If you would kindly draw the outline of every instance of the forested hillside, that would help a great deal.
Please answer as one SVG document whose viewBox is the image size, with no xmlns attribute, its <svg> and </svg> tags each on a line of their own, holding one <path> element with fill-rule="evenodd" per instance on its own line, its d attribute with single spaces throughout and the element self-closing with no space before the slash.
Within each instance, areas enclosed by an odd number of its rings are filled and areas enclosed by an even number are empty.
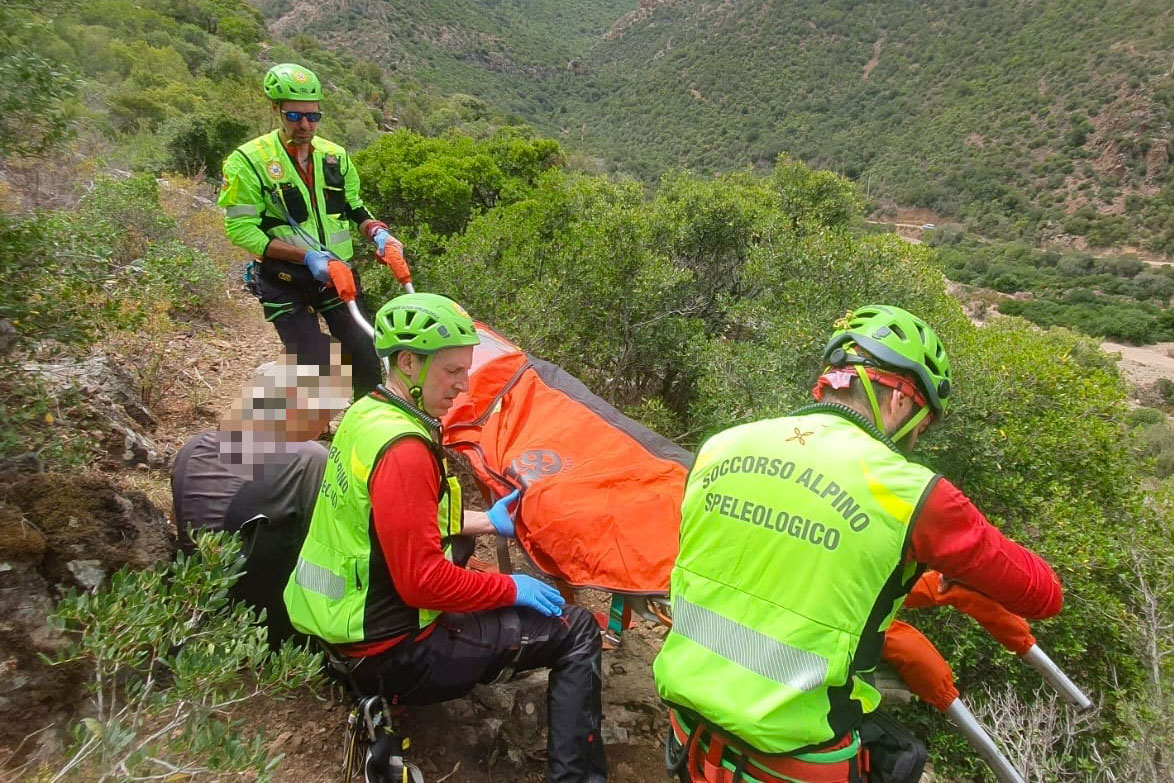
<svg viewBox="0 0 1174 783">
<path fill-rule="evenodd" d="M 442 93 L 469 93 L 501 110 L 516 113 L 530 121 L 550 113 L 558 103 L 548 89 L 552 76 L 562 71 L 602 37 L 620 15 L 634 8 L 636 0 L 593 0 L 589 2 L 566 2 L 562 0 L 382 0 L 378 2 L 343 0 L 325 4 L 308 0 L 252 0 L 279 34 L 307 33 L 334 50 L 361 53 L 397 74 L 421 79 Z M 400 120 L 419 129 L 419 117 L 400 112 Z"/>
<path fill-rule="evenodd" d="M 724 2 L 648 0 L 593 41 L 593 31 L 620 3 L 577 3 L 578 24 L 554 24 L 553 3 L 526 3 L 526 26 L 518 21 L 518 5 L 510 3 L 412 4 L 341 2 L 329 16 L 301 5 L 278 20 L 284 29 L 305 29 L 345 45 L 391 53 L 397 62 L 448 89 L 491 97 L 566 142 L 650 181 L 668 167 L 706 172 L 770 166 L 781 151 L 857 180 L 862 193 L 883 203 L 928 207 L 988 235 L 1038 242 L 1076 235 L 1096 247 L 1132 243 L 1166 254 L 1174 251 L 1174 175 L 1171 171 L 1174 27 L 1166 0 L 1015 2 L 1011 0 L 858 3 L 847 0 Z"/>
</svg>

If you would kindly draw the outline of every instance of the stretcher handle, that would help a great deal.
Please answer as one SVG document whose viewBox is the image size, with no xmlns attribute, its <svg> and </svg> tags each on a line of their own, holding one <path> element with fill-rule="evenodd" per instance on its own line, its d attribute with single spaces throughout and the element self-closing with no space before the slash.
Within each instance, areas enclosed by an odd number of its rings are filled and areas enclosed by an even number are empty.
<svg viewBox="0 0 1174 783">
<path fill-rule="evenodd" d="M 1067 703 L 1082 711 L 1090 708 L 1093 704 L 1089 698 L 1037 644 L 1032 646 L 1021 658 L 1035 668 L 1052 686 Z"/>
<path fill-rule="evenodd" d="M 389 242 L 384 255 L 381 260 L 390 268 L 407 293 L 415 293 L 410 269 L 404 256 L 399 247 Z"/>
<path fill-rule="evenodd" d="M 978 754 L 995 774 L 1000 783 L 1025 783 L 1024 779 L 999 748 L 966 706 L 960 699 L 955 699 L 949 706 L 946 713 L 959 729 Z"/>
<path fill-rule="evenodd" d="M 355 300 L 353 298 L 346 301 L 345 303 L 352 317 L 358 326 L 370 337 L 374 338 L 374 333 L 373 326 L 368 322 L 359 309 Z"/>
</svg>

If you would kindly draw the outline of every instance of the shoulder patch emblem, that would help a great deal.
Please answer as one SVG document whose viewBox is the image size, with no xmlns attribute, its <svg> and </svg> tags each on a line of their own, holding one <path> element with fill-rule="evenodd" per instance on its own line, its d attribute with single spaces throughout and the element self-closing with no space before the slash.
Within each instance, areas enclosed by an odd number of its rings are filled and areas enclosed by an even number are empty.
<svg viewBox="0 0 1174 783">
<path fill-rule="evenodd" d="M 267 163 L 266 168 L 267 171 L 271 177 L 276 180 L 284 178 L 284 169 L 281 163 L 276 160 L 272 160 Z"/>
</svg>

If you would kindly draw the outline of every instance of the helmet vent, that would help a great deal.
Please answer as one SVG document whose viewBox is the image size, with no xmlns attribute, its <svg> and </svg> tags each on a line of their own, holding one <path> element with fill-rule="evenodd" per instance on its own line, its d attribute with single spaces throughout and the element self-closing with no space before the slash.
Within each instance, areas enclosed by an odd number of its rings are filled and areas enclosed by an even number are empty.
<svg viewBox="0 0 1174 783">
<path fill-rule="evenodd" d="M 891 332 L 897 335 L 898 338 L 904 341 L 908 339 L 906 335 L 902 329 L 897 324 L 893 324 L 888 327 Z"/>
</svg>

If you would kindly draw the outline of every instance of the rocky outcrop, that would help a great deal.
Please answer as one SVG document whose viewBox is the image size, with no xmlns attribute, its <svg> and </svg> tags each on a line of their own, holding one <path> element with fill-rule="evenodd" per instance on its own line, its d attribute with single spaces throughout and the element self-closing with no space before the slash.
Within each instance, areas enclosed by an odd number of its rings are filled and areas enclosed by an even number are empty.
<svg viewBox="0 0 1174 783">
<path fill-rule="evenodd" d="M 17 762 L 50 756 L 60 749 L 60 730 L 83 702 L 85 670 L 74 664 L 47 665 L 40 656 L 52 656 L 64 647 L 67 637 L 47 621 L 55 602 L 69 589 L 92 590 L 105 583 L 121 566 L 145 567 L 171 555 L 175 546 L 166 518 L 141 492 L 123 490 L 106 478 L 43 473 L 23 474 L 0 474 L 0 673 L 0 760 L 19 747 L 10 760 Z"/>
<path fill-rule="evenodd" d="M 149 433 L 156 427 L 156 418 L 144 404 L 137 382 L 127 371 L 109 356 L 98 354 L 80 361 L 66 360 L 50 363 L 27 362 L 22 367 L 24 372 L 39 379 L 52 389 L 76 388 L 82 394 L 76 415 L 86 420 L 88 430 L 97 438 L 112 467 L 133 467 L 140 464 L 152 468 L 164 467 L 167 460 Z"/>
</svg>

